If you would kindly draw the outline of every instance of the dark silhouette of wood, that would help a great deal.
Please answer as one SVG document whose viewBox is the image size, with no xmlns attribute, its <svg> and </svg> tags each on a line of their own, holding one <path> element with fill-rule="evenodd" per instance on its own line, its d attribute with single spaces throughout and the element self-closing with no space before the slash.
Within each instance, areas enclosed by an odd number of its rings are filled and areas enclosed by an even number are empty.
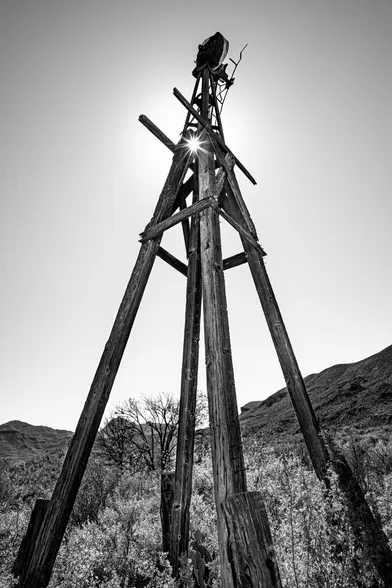
<svg viewBox="0 0 392 588">
<path fill-rule="evenodd" d="M 192 216 L 188 269 L 182 368 L 180 406 L 173 508 L 172 517 L 172 530 L 170 550 L 170 560 L 174 575 L 178 576 L 180 555 L 188 552 L 190 507 L 191 500 L 195 433 L 195 419 L 199 354 L 199 344 L 202 294 L 201 281 L 200 245 L 199 215 Z M 195 184 L 194 199 L 198 198 L 198 186 Z"/>
<path fill-rule="evenodd" d="M 150 119 L 144 114 L 140 115 L 138 120 L 157 138 L 167 147 L 174 153 L 176 148 L 176 146 Z"/>
<path fill-rule="evenodd" d="M 253 177 L 245 167 L 232 152 L 227 146 L 221 138 L 216 134 L 212 128 L 210 123 L 199 114 L 179 91 L 177 88 L 173 88 L 173 93 L 175 96 L 185 107 L 194 117 L 202 126 L 207 132 L 211 140 L 212 136 L 219 144 L 222 148 L 224 152 L 230 154 L 233 158 L 236 164 L 239 168 L 250 181 L 256 186 L 256 182 Z"/>
<path fill-rule="evenodd" d="M 329 488 L 330 484 L 328 468 L 330 464 L 338 475 L 339 486 L 345 496 L 352 529 L 363 538 L 363 544 L 367 558 L 373 565 L 387 586 L 392 585 L 392 552 L 385 534 L 379 522 L 377 522 L 351 469 L 342 455 L 337 459 L 332 459 L 321 433 L 320 427 L 312 406 L 277 302 L 261 255 L 246 239 L 242 239 L 251 272 L 285 379 L 288 391 L 317 476 Z M 241 214 L 236 200 L 229 190 L 228 198 L 224 199 L 223 204 L 230 215 L 247 225 L 246 220 Z M 232 180 L 230 186 L 236 185 Z"/>
<path fill-rule="evenodd" d="M 41 499 L 37 499 L 33 509 L 26 533 L 22 541 L 15 561 L 12 570 L 12 574 L 16 577 L 20 576 L 23 579 L 26 573 L 27 565 L 36 546 L 36 541 L 38 533 L 43 521 L 49 505 L 50 500 Z"/>
<path fill-rule="evenodd" d="M 187 217 L 186 219 L 182 221 L 182 228 L 184 240 L 186 255 L 188 259 L 189 254 L 190 236 L 190 231 L 189 220 Z M 181 210 L 185 210 L 187 206 L 186 201 L 184 198 L 183 200 L 181 200 L 179 205 L 180 209 Z"/>
<path fill-rule="evenodd" d="M 275 296 L 266 271 L 262 255 L 248 240 L 241 238 L 246 253 L 249 265 L 256 288 L 282 369 L 290 396 L 317 475 L 321 479 L 325 478 L 328 459 L 328 454 L 321 436 L 320 428 L 314 412 L 285 327 Z M 250 231 L 253 224 L 249 226 L 247 219 L 242 213 L 238 204 L 239 196 L 235 197 L 234 191 L 239 191 L 238 185 L 232 171 L 228 170 L 228 177 L 230 183 L 227 193 L 227 198 L 223 200 L 222 204 L 227 213 L 246 227 Z"/>
<path fill-rule="evenodd" d="M 212 205 L 213 205 L 219 214 L 234 228 L 238 231 L 240 235 L 250 243 L 262 256 L 266 255 L 265 252 L 257 241 L 248 230 L 247 230 L 239 223 L 228 214 L 224 210 L 218 206 L 218 204 L 215 200 Z"/>
<path fill-rule="evenodd" d="M 228 496 L 222 505 L 224 516 L 227 522 L 229 537 L 232 546 L 231 555 L 231 568 L 235 581 L 236 588 L 282 588 L 281 581 L 267 515 L 265 507 L 260 492 L 247 492 Z"/>
<path fill-rule="evenodd" d="M 207 207 L 215 204 L 215 199 L 209 198 L 202 201 L 197 202 L 162 221 L 149 227 L 140 235 L 141 237 L 140 241 L 143 243 L 160 235 L 166 230 L 178 224 L 187 218 L 202 211 Z"/>
<path fill-rule="evenodd" d="M 223 515 L 222 506 L 228 495 L 247 491 L 240 428 L 238 418 L 226 299 L 220 236 L 219 216 L 214 208 L 209 207 L 200 214 L 200 231 L 204 324 L 208 401 L 211 438 L 211 445 L 215 498 L 218 522 L 218 533 L 222 587 L 227 588 L 234 588 L 230 559 L 229 531 L 226 519 Z M 201 200 L 210 198 L 214 195 L 215 185 L 215 171 L 214 161 L 209 141 L 205 141 L 198 155 L 199 196 Z M 202 114 L 207 120 L 208 114 L 208 70 L 203 71 L 203 99 Z"/>
<path fill-rule="evenodd" d="M 187 275 L 188 269 L 187 265 L 182 262 L 163 248 L 160 246 L 157 252 L 157 256 L 163 260 L 186 277 Z"/>
<path fill-rule="evenodd" d="M 96 373 L 87 399 L 69 448 L 45 518 L 39 530 L 36 543 L 36 548 L 32 554 L 24 579 L 19 579 L 18 588 L 45 588 L 49 581 L 55 559 L 57 555 L 87 463 L 129 336 L 162 238 L 158 236 L 142 245 L 133 271 Z M 186 153 L 180 142 L 174 155 L 172 165 L 149 226 L 159 223 L 169 215 L 190 163 L 191 155 Z"/>
<path fill-rule="evenodd" d="M 243 264 L 247 263 L 247 258 L 245 253 L 241 251 L 241 253 L 231 256 L 223 260 L 223 269 L 225 270 L 233 268 Z"/>
<path fill-rule="evenodd" d="M 162 531 L 162 551 L 166 553 L 170 551 L 171 524 L 173 503 L 174 489 L 174 472 L 163 472 L 161 475 L 161 497 L 160 512 Z"/>
</svg>

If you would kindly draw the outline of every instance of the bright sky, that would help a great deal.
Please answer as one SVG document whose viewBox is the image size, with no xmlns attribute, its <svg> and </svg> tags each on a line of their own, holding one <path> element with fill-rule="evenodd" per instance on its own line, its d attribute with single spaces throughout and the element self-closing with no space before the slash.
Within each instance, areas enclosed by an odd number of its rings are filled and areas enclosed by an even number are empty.
<svg viewBox="0 0 392 588">
<path fill-rule="evenodd" d="M 303 376 L 336 364 L 360 360 L 391 344 L 392 319 L 391 142 L 391 108 L 392 2 L 388 0 L 254 0 L 209 2 L 110 0 L 2 0 L 0 7 L 1 160 L 2 350 L 1 423 L 14 419 L 74 430 L 139 249 L 138 236 L 149 220 L 171 164 L 171 153 L 138 122 L 139 114 L 146 114 L 176 143 L 187 113 L 171 93 L 175 86 L 189 99 L 195 82 L 191 74 L 199 43 L 219 30 L 230 42 L 229 56 L 236 60 L 244 44 L 249 43 L 225 104 L 222 117 L 227 143 L 258 181 L 256 188 L 237 170 L 237 177 L 267 256 L 267 267 Z M 164 391 L 179 395 L 186 279 L 157 258 L 109 403 L 109 409 L 123 399 Z M 285 384 L 248 268 L 242 266 L 225 273 L 238 404 L 267 397 Z M 184 259 L 181 229 L 171 229 L 162 245 Z M 231 255 L 242 250 L 232 229 L 224 231 L 224 255 Z M 202 354 L 198 388 L 206 388 Z"/>
</svg>

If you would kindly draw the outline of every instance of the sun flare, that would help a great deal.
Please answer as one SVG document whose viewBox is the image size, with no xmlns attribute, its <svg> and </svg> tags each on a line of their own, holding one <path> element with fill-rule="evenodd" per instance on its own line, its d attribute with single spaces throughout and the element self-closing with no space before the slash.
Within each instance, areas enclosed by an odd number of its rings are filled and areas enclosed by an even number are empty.
<svg viewBox="0 0 392 588">
<path fill-rule="evenodd" d="M 187 140 L 187 144 L 189 149 L 192 153 L 196 153 L 200 148 L 201 147 L 201 143 L 198 137 L 196 136 L 194 136 Z"/>
</svg>

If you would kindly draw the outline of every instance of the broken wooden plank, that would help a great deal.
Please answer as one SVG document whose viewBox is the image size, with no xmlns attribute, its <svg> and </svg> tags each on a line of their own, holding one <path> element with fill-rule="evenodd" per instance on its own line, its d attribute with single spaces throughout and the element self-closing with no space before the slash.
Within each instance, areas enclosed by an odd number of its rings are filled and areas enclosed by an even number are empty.
<svg viewBox="0 0 392 588">
<path fill-rule="evenodd" d="M 141 238 L 139 242 L 143 243 L 156 237 L 161 234 L 166 230 L 172 227 L 193 215 L 200 212 L 208 207 L 212 206 L 215 201 L 213 198 L 207 198 L 202 201 L 197 202 L 155 225 L 148 227 L 144 232 L 140 234 Z"/>
<path fill-rule="evenodd" d="M 167 147 L 174 153 L 176 146 L 147 116 L 143 115 L 140 115 L 138 120 L 156 137 Z"/>
<path fill-rule="evenodd" d="M 165 249 L 160 246 L 157 252 L 157 256 L 167 263 L 186 277 L 188 270 L 187 265 L 179 260 Z"/>
<path fill-rule="evenodd" d="M 243 264 L 247 263 L 247 257 L 245 253 L 241 251 L 241 253 L 231 256 L 223 260 L 223 270 L 225 270 L 233 268 Z"/>
<path fill-rule="evenodd" d="M 187 109 L 198 121 L 207 131 L 210 137 L 214 137 L 215 139 L 223 149 L 225 152 L 230 154 L 233 158 L 236 164 L 239 168 L 250 181 L 256 186 L 256 182 L 253 177 L 244 166 L 227 146 L 224 142 L 219 135 L 215 134 L 211 127 L 210 123 L 206 122 L 202 116 L 197 112 L 180 92 L 177 88 L 173 88 L 173 92 L 175 96 Z"/>
</svg>

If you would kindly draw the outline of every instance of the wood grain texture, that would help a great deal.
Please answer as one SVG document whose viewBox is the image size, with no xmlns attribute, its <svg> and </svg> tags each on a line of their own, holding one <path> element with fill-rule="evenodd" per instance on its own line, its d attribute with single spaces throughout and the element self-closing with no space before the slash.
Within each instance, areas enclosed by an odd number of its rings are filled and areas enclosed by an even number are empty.
<svg viewBox="0 0 392 588">
<path fill-rule="evenodd" d="M 32 555 L 25 578 L 19 580 L 18 588 L 45 588 L 49 581 L 52 570 L 87 463 L 129 336 L 160 244 L 160 236 L 142 245 L 132 274 L 121 303 L 109 338 L 107 342 L 74 435 L 65 459 L 62 471 L 56 484 L 46 517 L 39 531 L 35 549 Z M 170 171 L 160 196 L 150 225 L 156 225 L 169 215 L 189 165 L 190 157 L 185 155 L 180 145 L 176 150 Z"/>
<path fill-rule="evenodd" d="M 16 577 L 20 576 L 24 580 L 27 569 L 27 565 L 35 548 L 37 536 L 48 509 L 50 500 L 37 499 L 33 509 L 26 533 L 22 541 L 15 561 L 12 570 L 12 574 Z"/>
<path fill-rule="evenodd" d="M 320 428 L 309 399 L 303 379 L 301 374 L 270 282 L 266 270 L 262 255 L 242 236 L 242 241 L 247 257 L 253 279 L 264 313 L 285 379 L 288 390 L 315 469 L 316 473 L 320 479 L 324 479 L 328 459 L 328 455 L 323 441 L 320 434 Z M 246 219 L 242 215 L 236 199 L 228 191 L 228 198 L 224 200 L 223 205 L 227 213 L 248 229 Z"/>
<path fill-rule="evenodd" d="M 179 212 L 155 225 L 150 226 L 140 235 L 141 237 L 140 241 L 143 243 L 160 235 L 166 230 L 172 227 L 186 219 L 204 210 L 205 208 L 214 204 L 211 198 L 195 203 L 190 206 L 185 208 Z"/>
<path fill-rule="evenodd" d="M 332 459 L 322 436 L 319 423 L 312 406 L 274 293 L 261 254 L 242 236 L 242 241 L 247 257 L 250 269 L 278 357 L 290 396 L 316 475 L 325 483 L 326 487 L 330 486 L 328 467 L 330 463 L 338 476 L 338 483 L 346 500 L 352 528 L 358 537 L 363 536 L 363 547 L 368 559 L 378 572 L 386 586 L 392 585 L 392 551 L 379 521 L 376 520 L 350 467 L 341 455 Z M 249 229 L 247 218 L 242 215 L 236 199 L 228 191 L 228 196 L 223 203 L 228 213 Z"/>
<path fill-rule="evenodd" d="M 200 214 L 200 227 L 204 328 L 208 399 L 211 439 L 211 446 L 215 499 L 217 512 L 222 586 L 226 588 L 234 588 L 233 579 L 230 570 L 230 563 L 227 522 L 222 515 L 222 504 L 228 495 L 246 491 L 246 481 L 240 428 L 239 424 L 231 349 L 226 297 L 221 247 L 219 216 L 214 208 L 209 207 Z M 214 198 L 215 194 L 215 170 L 214 161 L 209 140 L 205 141 L 204 148 L 198 153 L 199 200 Z M 208 92 L 208 70 L 204 69 L 203 92 Z"/>
<path fill-rule="evenodd" d="M 262 247 L 252 235 L 252 234 L 233 218 L 223 209 L 218 206 L 218 203 L 214 202 L 213 205 L 219 214 L 234 228 L 235 228 L 240 235 L 242 237 L 251 245 L 256 249 L 261 256 L 265 256 L 266 254 Z"/>
<path fill-rule="evenodd" d="M 199 216 L 192 216 L 188 269 L 183 352 L 178 437 L 176 457 L 176 465 L 170 553 L 170 560 L 174 575 L 178 575 L 180 554 L 188 552 L 190 512 L 193 472 L 196 403 L 199 356 L 199 346 L 202 294 L 201 277 Z M 197 192 L 198 187 L 195 180 L 195 200 L 198 196 Z"/>
<path fill-rule="evenodd" d="M 165 249 L 160 246 L 157 252 L 157 256 L 186 277 L 188 270 L 188 266 L 179 260 Z"/>
<path fill-rule="evenodd" d="M 243 264 L 247 263 L 247 257 L 245 253 L 241 251 L 241 253 L 231 256 L 223 260 L 223 270 L 225 270 L 233 268 Z"/>
<path fill-rule="evenodd" d="M 162 551 L 166 553 L 170 550 L 170 545 L 173 501 L 174 493 L 174 479 L 175 477 L 174 472 L 162 472 L 161 477 L 161 494 L 160 513 L 162 532 Z"/>
<path fill-rule="evenodd" d="M 140 115 L 138 120 L 157 138 L 168 148 L 174 153 L 176 148 L 176 145 L 150 120 L 146 115 Z"/>
<path fill-rule="evenodd" d="M 266 510 L 260 492 L 247 492 L 228 496 L 222 505 L 222 509 L 226 520 L 229 533 L 229 540 L 232 547 L 231 552 L 231 571 L 233 575 L 233 582 L 236 588 L 282 588 L 282 586 Z"/>
</svg>

